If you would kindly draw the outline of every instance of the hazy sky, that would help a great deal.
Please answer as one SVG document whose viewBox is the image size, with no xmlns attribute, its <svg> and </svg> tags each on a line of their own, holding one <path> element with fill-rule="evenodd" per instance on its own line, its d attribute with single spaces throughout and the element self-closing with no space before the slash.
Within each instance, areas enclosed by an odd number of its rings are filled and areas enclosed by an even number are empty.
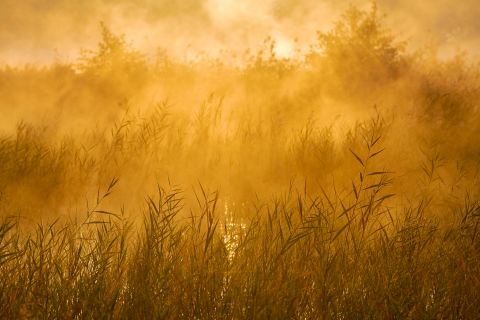
<svg viewBox="0 0 480 320">
<path fill-rule="evenodd" d="M 92 48 L 99 40 L 99 24 L 101 20 L 116 33 L 125 34 L 127 40 L 140 50 L 153 54 L 157 48 L 164 48 L 178 56 L 188 56 L 201 50 L 213 55 L 223 49 L 237 50 L 258 47 L 267 36 L 275 38 L 279 55 L 289 55 L 296 49 L 294 39 L 298 39 L 299 47 L 314 43 L 316 30 L 327 30 L 351 3 L 363 8 L 369 8 L 370 1 L 357 0 L 351 1 L 329 0 L 82 0 L 0 0 L 0 63 L 48 62 L 56 58 L 73 61 L 81 48 Z M 399 38 L 417 45 L 428 42 L 438 42 L 444 54 L 451 54 L 458 47 L 476 54 L 480 45 L 479 35 L 480 27 L 480 7 L 477 0 L 378 0 L 378 8 L 387 15 L 387 24 Z"/>
</svg>

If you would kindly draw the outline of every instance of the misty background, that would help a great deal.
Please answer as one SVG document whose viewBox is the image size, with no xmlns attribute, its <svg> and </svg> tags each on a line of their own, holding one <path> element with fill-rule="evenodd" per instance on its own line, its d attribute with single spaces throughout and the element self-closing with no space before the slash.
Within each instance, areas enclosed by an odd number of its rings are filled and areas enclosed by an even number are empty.
<svg viewBox="0 0 480 320">
<path fill-rule="evenodd" d="M 59 0 L 44 1 L 32 0 L 18 1 L 14 0 L 0 0 L 0 64 L 49 63 L 53 61 L 73 62 L 78 58 L 80 49 L 89 49 L 95 47 L 101 37 L 100 26 L 101 21 L 118 34 L 124 34 L 129 43 L 152 58 L 161 51 L 175 57 L 188 60 L 203 54 L 211 56 L 240 53 L 248 49 L 257 50 L 268 36 L 276 42 L 276 54 L 280 57 L 290 57 L 299 52 L 307 51 L 316 38 L 316 32 L 330 29 L 342 13 L 351 5 L 364 9 L 370 7 L 371 2 L 363 0 L 345 1 L 321 0 L 266 0 L 262 1 L 246 0 L 120 0 L 116 1 L 106 0 L 77 1 Z M 378 0 L 377 4 L 380 12 L 386 14 L 386 23 L 399 40 L 407 41 L 410 49 L 427 46 L 433 48 L 440 57 L 450 57 L 462 51 L 476 57 L 479 51 L 478 38 L 480 9 L 476 0 L 432 0 L 424 1 L 406 0 L 402 1 Z"/>
</svg>

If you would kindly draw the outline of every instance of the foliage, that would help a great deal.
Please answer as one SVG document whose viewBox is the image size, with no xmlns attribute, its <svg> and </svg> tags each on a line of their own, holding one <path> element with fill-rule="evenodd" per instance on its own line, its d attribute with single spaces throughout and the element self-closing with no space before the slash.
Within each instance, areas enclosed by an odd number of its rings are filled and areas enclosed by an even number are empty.
<svg viewBox="0 0 480 320">
<path fill-rule="evenodd" d="M 0 146 L 0 318 L 96 318 L 227 319 L 476 318 L 480 312 L 478 304 L 480 253 L 479 124 L 478 65 L 461 56 L 445 62 L 427 54 L 409 54 L 386 28 L 374 5 L 369 12 L 350 8 L 331 31 L 318 34 L 318 43 L 306 57 L 285 59 L 276 57 L 274 40 L 268 38 L 259 52 L 247 54 L 244 65 L 230 65 L 224 60 L 179 61 L 164 55 L 152 62 L 102 24 L 101 40 L 96 50 L 84 51 L 79 63 L 46 66 L 6 67 L 0 71 L 0 108 L 3 112 Z"/>
</svg>

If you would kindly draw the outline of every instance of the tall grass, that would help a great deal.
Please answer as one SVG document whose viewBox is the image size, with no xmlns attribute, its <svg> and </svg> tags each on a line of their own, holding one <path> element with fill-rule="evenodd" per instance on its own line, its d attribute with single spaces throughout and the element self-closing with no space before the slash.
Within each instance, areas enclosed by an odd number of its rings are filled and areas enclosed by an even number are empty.
<svg viewBox="0 0 480 320">
<path fill-rule="evenodd" d="M 1 318 L 33 317 L 38 318 L 159 318 L 166 319 L 187 318 L 292 318 L 307 319 L 330 318 L 475 318 L 479 313 L 476 295 L 480 284 L 478 280 L 479 265 L 478 227 L 480 215 L 480 204 L 467 195 L 463 206 L 454 211 L 448 225 L 442 227 L 436 213 L 431 210 L 427 198 L 406 206 L 389 207 L 388 200 L 396 196 L 388 192 L 389 173 L 375 168 L 375 158 L 381 156 L 382 138 L 376 119 L 365 129 L 364 155 L 352 150 L 352 156 L 358 163 L 358 174 L 352 183 L 351 192 L 342 196 L 330 188 L 317 192 L 293 189 L 267 203 L 256 203 L 248 208 L 250 213 L 246 216 L 228 216 L 220 210 L 218 193 L 209 193 L 199 186 L 196 208 L 187 209 L 180 189 L 165 190 L 159 187 L 156 196 L 147 198 L 141 226 L 135 225 L 122 213 L 118 214 L 99 209 L 114 190 L 117 179 L 112 181 L 105 192 L 81 221 L 40 223 L 29 233 L 22 233 L 15 218 L 4 218 L 0 230 Z"/>
<path fill-rule="evenodd" d="M 276 58 L 270 39 L 261 51 L 248 57 L 241 67 L 217 61 L 180 62 L 163 56 L 152 62 L 102 25 L 102 40 L 97 50 L 85 51 L 77 64 L 45 67 L 5 68 L 0 71 L 0 110 L 16 110 L 3 118 L 0 147 L 0 318 L 269 319 L 346 319 L 369 318 L 394 319 L 474 319 L 480 314 L 477 293 L 480 289 L 480 230 L 478 67 L 462 57 L 442 62 L 421 52 L 412 54 L 385 29 L 374 6 L 370 12 L 350 9 L 331 32 L 318 34 L 318 42 L 303 60 Z"/>
</svg>

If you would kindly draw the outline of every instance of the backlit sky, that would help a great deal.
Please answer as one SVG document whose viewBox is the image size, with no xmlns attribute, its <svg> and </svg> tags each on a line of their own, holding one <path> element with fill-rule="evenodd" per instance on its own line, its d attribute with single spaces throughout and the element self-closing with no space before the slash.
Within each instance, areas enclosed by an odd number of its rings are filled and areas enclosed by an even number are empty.
<svg viewBox="0 0 480 320">
<path fill-rule="evenodd" d="M 328 0 L 82 0 L 0 0 L 0 64 L 11 64 L 33 62 L 49 62 L 55 59 L 73 61 L 81 48 L 92 48 L 99 41 L 99 24 L 101 20 L 116 33 L 125 35 L 127 40 L 140 50 L 153 54 L 157 48 L 167 49 L 172 55 L 183 57 L 199 52 L 215 55 L 221 50 L 240 50 L 258 48 L 266 37 L 270 36 L 277 41 L 277 54 L 286 56 L 290 55 L 297 49 L 304 49 L 314 42 L 316 30 L 328 30 L 351 3 L 363 8 L 369 8 L 370 1 L 356 0 L 352 1 Z M 437 42 L 443 55 L 451 55 L 458 48 L 477 54 L 480 47 L 479 33 L 480 29 L 480 7 L 477 0 L 378 0 L 378 6 L 381 12 L 386 14 L 386 23 L 401 40 L 407 40 L 413 45 Z"/>
</svg>

